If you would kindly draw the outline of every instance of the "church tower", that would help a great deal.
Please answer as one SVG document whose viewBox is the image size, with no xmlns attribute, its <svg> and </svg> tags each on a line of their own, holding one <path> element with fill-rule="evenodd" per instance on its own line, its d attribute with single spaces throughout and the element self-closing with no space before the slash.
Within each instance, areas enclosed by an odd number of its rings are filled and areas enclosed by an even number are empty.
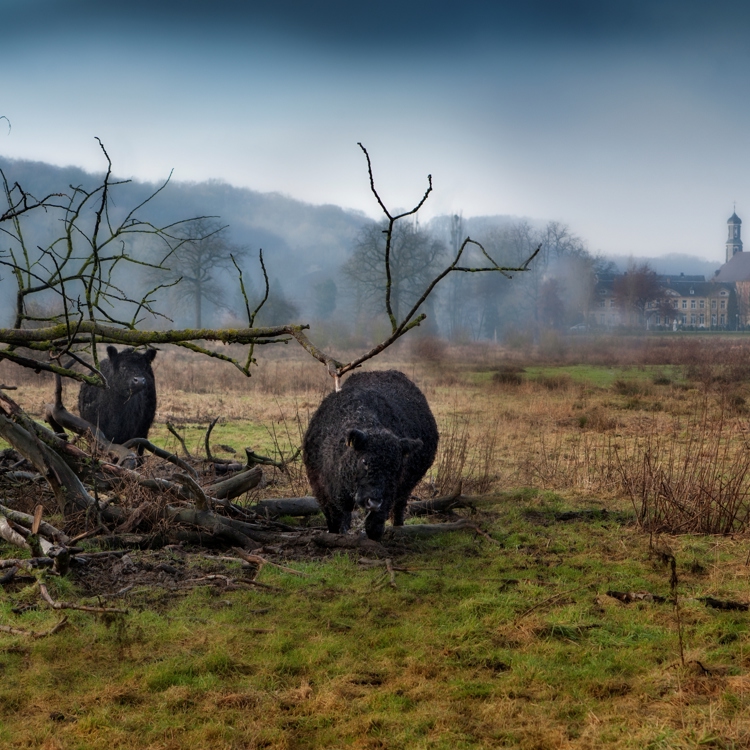
<svg viewBox="0 0 750 750">
<path fill-rule="evenodd" d="M 728 238 L 726 244 L 726 259 L 727 263 L 737 252 L 742 252 L 743 248 L 741 238 L 741 220 L 734 211 L 732 215 L 728 220 Z"/>
</svg>

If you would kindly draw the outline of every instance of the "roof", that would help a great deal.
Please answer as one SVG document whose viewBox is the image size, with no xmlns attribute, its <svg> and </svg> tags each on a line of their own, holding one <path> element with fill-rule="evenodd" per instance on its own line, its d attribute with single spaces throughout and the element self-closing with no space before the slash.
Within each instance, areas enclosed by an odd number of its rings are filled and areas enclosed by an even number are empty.
<svg viewBox="0 0 750 750">
<path fill-rule="evenodd" d="M 676 296 L 685 297 L 689 296 L 704 297 L 715 296 L 723 291 L 729 291 L 728 286 L 718 282 L 714 279 L 710 281 L 688 282 L 673 278 L 671 283 L 663 283 L 663 290 L 668 294 L 671 292 L 670 296 Z"/>
<path fill-rule="evenodd" d="M 750 281 L 750 252 L 737 252 L 720 269 L 718 274 L 714 278 L 715 281 L 722 282 L 729 282 Z"/>
<path fill-rule="evenodd" d="M 705 282 L 706 280 L 704 275 L 686 275 L 683 273 L 678 274 L 661 274 L 657 277 L 660 284 L 667 285 L 684 282 Z"/>
<path fill-rule="evenodd" d="M 716 276 L 710 280 L 706 281 L 704 276 L 672 276 L 660 275 L 658 279 L 663 294 L 670 297 L 676 296 L 683 297 L 693 296 L 698 297 L 711 297 L 719 295 L 723 292 L 731 293 L 731 285 Z M 596 292 L 602 296 L 610 296 L 614 294 L 615 283 L 618 278 L 622 278 L 625 274 L 620 274 L 614 277 L 598 278 L 596 285 Z M 750 258 L 750 253 L 743 254 Z"/>
<path fill-rule="evenodd" d="M 742 222 L 740 218 L 736 215 L 736 212 L 733 212 L 732 216 L 728 219 L 727 223 L 730 224 L 741 224 Z"/>
</svg>

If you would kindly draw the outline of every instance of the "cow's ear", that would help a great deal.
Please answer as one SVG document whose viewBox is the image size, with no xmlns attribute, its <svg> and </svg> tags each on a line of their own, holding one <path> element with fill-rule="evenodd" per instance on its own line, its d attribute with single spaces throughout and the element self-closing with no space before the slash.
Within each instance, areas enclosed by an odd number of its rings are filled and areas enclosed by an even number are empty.
<svg viewBox="0 0 750 750">
<path fill-rule="evenodd" d="M 115 347 L 111 345 L 107 347 L 107 353 L 109 358 L 113 365 L 116 365 L 117 359 L 119 355 L 118 351 Z"/>
<path fill-rule="evenodd" d="M 359 451 L 364 450 L 366 446 L 368 437 L 366 433 L 357 429 L 350 429 L 347 434 L 346 445 Z"/>
<path fill-rule="evenodd" d="M 157 353 L 157 349 L 149 349 L 145 352 L 145 356 L 148 361 L 148 362 L 152 362 L 155 358 Z"/>
<path fill-rule="evenodd" d="M 401 438 L 400 441 L 403 456 L 405 457 L 411 453 L 422 448 L 423 444 L 422 439 Z"/>
</svg>

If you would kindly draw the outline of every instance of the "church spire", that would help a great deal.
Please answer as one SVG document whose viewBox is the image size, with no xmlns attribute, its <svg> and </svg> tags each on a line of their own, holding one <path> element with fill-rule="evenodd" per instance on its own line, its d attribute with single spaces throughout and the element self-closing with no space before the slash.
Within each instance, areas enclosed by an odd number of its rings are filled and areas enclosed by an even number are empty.
<svg viewBox="0 0 750 750">
<path fill-rule="evenodd" d="M 736 204 L 732 216 L 727 220 L 728 228 L 728 238 L 726 244 L 726 259 L 727 263 L 736 253 L 744 251 L 741 239 L 741 220 L 736 214 Z"/>
</svg>

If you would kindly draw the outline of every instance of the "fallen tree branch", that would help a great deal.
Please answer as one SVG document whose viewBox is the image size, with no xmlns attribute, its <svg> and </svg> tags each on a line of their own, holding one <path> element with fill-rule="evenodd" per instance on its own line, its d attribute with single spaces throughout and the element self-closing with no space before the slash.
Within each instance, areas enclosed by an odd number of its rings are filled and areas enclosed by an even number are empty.
<svg viewBox="0 0 750 750">
<path fill-rule="evenodd" d="M 0 513 L 11 521 L 30 529 L 34 520 L 34 516 L 20 511 L 14 510 L 0 503 Z M 39 527 L 39 532 L 45 536 L 51 538 L 54 542 L 62 545 L 66 545 L 71 541 L 65 533 L 43 520 Z"/>
<path fill-rule="evenodd" d="M 460 485 L 451 494 L 428 500 L 418 500 L 409 502 L 407 506 L 407 515 L 415 517 L 433 514 L 445 513 L 458 508 L 466 508 L 473 509 L 500 504 L 516 497 L 515 493 L 501 493 L 473 496 L 460 494 Z M 267 498 L 260 501 L 253 507 L 259 514 L 271 517 L 282 515 L 293 516 L 308 516 L 323 512 L 315 497 L 308 496 L 297 498 Z"/>
<path fill-rule="evenodd" d="M 29 550 L 31 549 L 22 535 L 12 528 L 8 520 L 4 515 L 0 515 L 0 538 L 12 545 L 24 549 Z"/>
<path fill-rule="evenodd" d="M 204 488 L 205 492 L 212 497 L 222 500 L 230 500 L 243 494 L 254 488 L 261 482 L 263 475 L 262 469 L 258 465 L 233 476 Z"/>
<path fill-rule="evenodd" d="M 316 498 L 309 496 L 300 498 L 274 498 L 261 500 L 252 507 L 259 515 L 263 515 L 267 517 L 286 516 L 309 516 L 323 513 Z"/>
<path fill-rule="evenodd" d="M 187 474 L 175 473 L 173 478 L 180 482 L 185 491 L 191 495 L 195 501 L 196 507 L 202 511 L 210 510 L 211 504 L 206 494 L 203 489 L 193 477 Z"/>
</svg>

